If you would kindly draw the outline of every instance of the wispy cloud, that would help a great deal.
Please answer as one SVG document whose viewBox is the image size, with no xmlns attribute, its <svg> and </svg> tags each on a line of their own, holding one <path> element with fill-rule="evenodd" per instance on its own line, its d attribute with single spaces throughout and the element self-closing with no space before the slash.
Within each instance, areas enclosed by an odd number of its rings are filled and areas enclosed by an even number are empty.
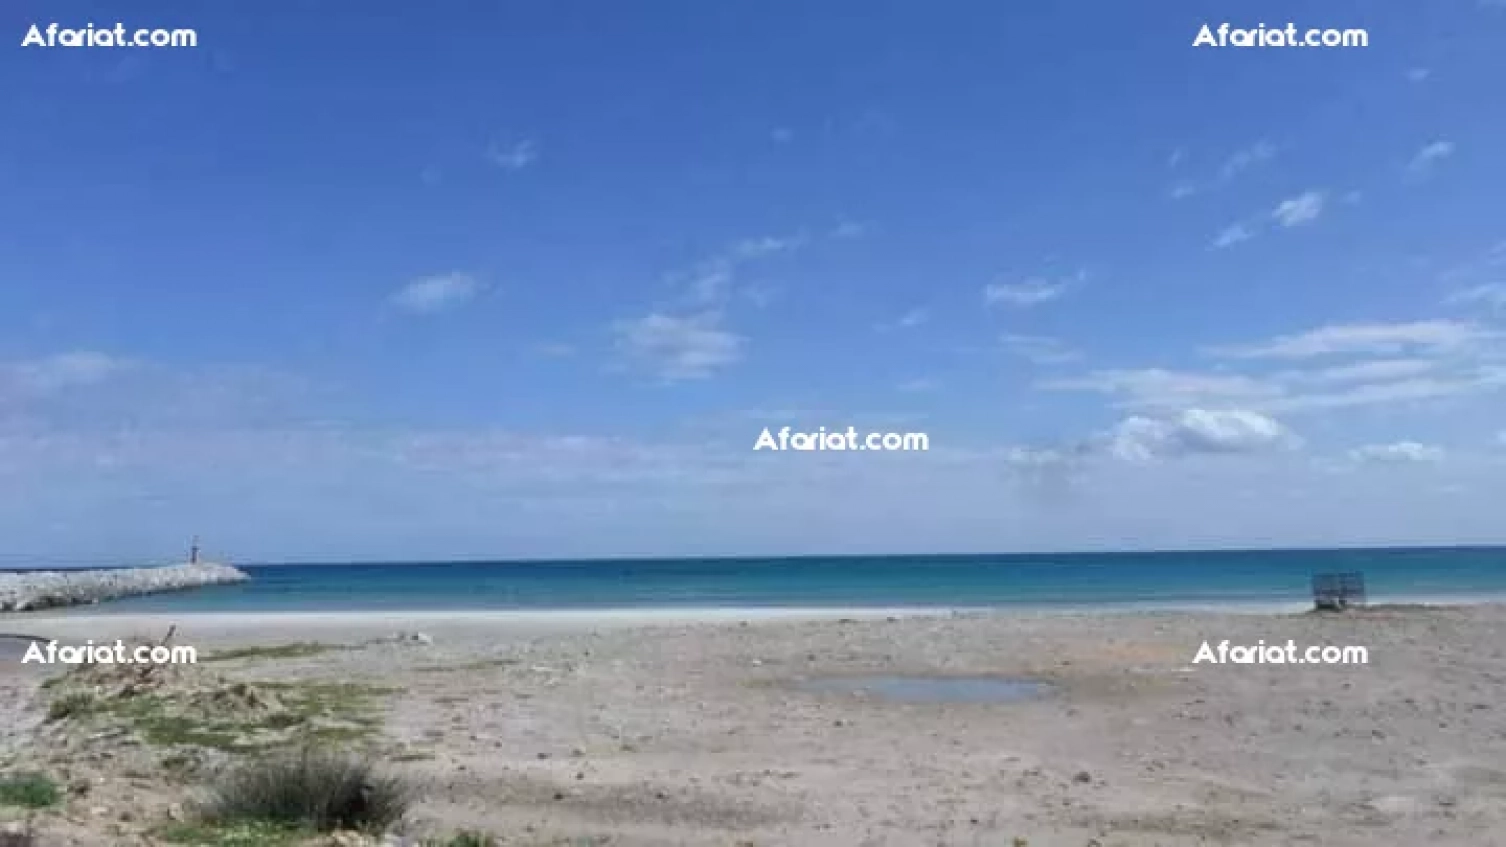
<svg viewBox="0 0 1506 847">
<path fill-rule="evenodd" d="M 1253 344 L 1212 348 L 1206 353 L 1243 366 L 1244 373 L 1223 365 L 1212 371 L 1167 370 L 1162 368 L 1108 369 L 1037 383 L 1042 390 L 1095 392 L 1114 399 L 1117 407 L 1165 412 L 1178 409 L 1238 407 L 1271 413 L 1404 405 L 1506 391 L 1506 352 L 1499 343 L 1505 336 L 1493 330 L 1455 321 L 1421 321 L 1408 323 L 1330 325 Z"/>
<path fill-rule="evenodd" d="M 1219 178 L 1221 182 L 1227 182 L 1233 179 L 1243 172 L 1255 166 L 1269 161 L 1275 157 L 1278 151 L 1276 147 L 1267 140 L 1260 140 L 1249 146 L 1236 151 L 1226 160 L 1219 172 Z"/>
<path fill-rule="evenodd" d="M 1275 145 L 1266 140 L 1259 140 L 1246 147 L 1238 149 L 1227 157 L 1213 176 L 1201 182 L 1189 179 L 1180 180 L 1171 187 L 1168 194 L 1174 199 L 1184 199 L 1200 193 L 1220 188 L 1232 182 L 1242 174 L 1275 158 L 1279 151 Z M 1181 157 L 1175 157 L 1173 166 L 1181 163 Z"/>
<path fill-rule="evenodd" d="M 850 239 L 861 238 L 870 232 L 871 226 L 862 222 L 852 221 L 843 221 L 833 228 L 831 232 L 831 237 L 837 239 Z"/>
<path fill-rule="evenodd" d="M 1250 226 L 1244 223 L 1235 223 L 1226 227 L 1218 233 L 1211 243 L 1211 249 L 1224 249 L 1255 238 L 1256 232 Z"/>
<path fill-rule="evenodd" d="M 1352 449 L 1347 455 L 1356 462 L 1393 464 L 1404 463 L 1424 463 L 1441 461 L 1446 454 L 1442 448 L 1413 441 L 1402 441 L 1394 443 L 1366 445 Z"/>
<path fill-rule="evenodd" d="M 1435 169 L 1436 165 L 1454 154 L 1456 147 L 1453 142 L 1445 140 L 1439 140 L 1428 143 L 1413 156 L 1408 165 L 1408 172 L 1414 176 L 1420 177 L 1428 175 Z"/>
<path fill-rule="evenodd" d="M 1293 227 L 1312 222 L 1320 216 L 1324 208 L 1326 196 L 1322 191 L 1312 190 L 1280 202 L 1272 212 L 1272 218 L 1283 227 Z"/>
<path fill-rule="evenodd" d="M 1476 286 L 1456 292 L 1448 297 L 1448 302 L 1456 304 L 1475 305 L 1482 305 L 1494 309 L 1506 309 L 1506 282 L 1500 283 L 1489 283 Z"/>
<path fill-rule="evenodd" d="M 1342 324 L 1328 325 L 1297 334 L 1280 336 L 1260 344 L 1215 348 L 1210 352 L 1229 358 L 1256 359 L 1303 359 L 1342 355 L 1392 355 L 1417 350 L 1432 352 L 1452 350 L 1499 337 L 1499 333 L 1471 323 L 1446 320 L 1430 320 L 1398 323 Z"/>
<path fill-rule="evenodd" d="M 1082 354 L 1055 338 L 1034 335 L 1006 334 L 1000 339 L 1008 351 L 1037 365 L 1054 365 L 1074 362 L 1082 359 Z"/>
<path fill-rule="evenodd" d="M 539 155 L 538 144 L 529 138 L 510 142 L 494 141 L 487 146 L 486 159 L 493 165 L 506 171 L 518 171 L 526 168 L 535 163 Z"/>
<path fill-rule="evenodd" d="M 1427 68 L 1419 67 L 1409 69 L 1406 73 L 1406 78 L 1413 83 L 1420 83 L 1425 81 L 1431 77 L 1431 70 Z"/>
<path fill-rule="evenodd" d="M 744 353 L 745 339 L 721 327 L 721 317 L 713 313 L 684 317 L 653 313 L 639 319 L 620 322 L 615 326 L 618 347 L 631 364 L 645 368 L 666 381 L 676 381 L 706 378 L 715 372 L 740 360 Z"/>
<path fill-rule="evenodd" d="M 878 324 L 876 329 L 881 332 L 911 329 L 918 327 L 928 322 L 930 318 L 928 310 L 921 308 L 914 308 L 902 314 L 895 320 Z"/>
<path fill-rule="evenodd" d="M 405 285 L 389 297 L 389 303 L 394 307 L 410 313 L 421 314 L 431 314 L 454 308 L 474 298 L 482 289 L 481 283 L 470 274 L 456 272 L 417 279 Z"/>
<path fill-rule="evenodd" d="M 1128 408 L 1179 409 L 1202 406 L 1248 405 L 1281 397 L 1283 389 L 1256 378 L 1242 375 L 1178 371 L 1158 368 L 1096 370 L 1082 376 L 1044 380 L 1037 385 L 1042 389 L 1057 391 L 1088 391 L 1118 397 L 1120 406 Z"/>
<path fill-rule="evenodd" d="M 135 367 L 134 362 L 94 351 L 73 351 L 30 360 L 0 363 L 0 395 L 8 393 L 48 393 L 70 388 L 98 384 Z"/>
<path fill-rule="evenodd" d="M 1063 296 L 1083 280 L 1084 274 L 1079 274 L 1071 279 L 1050 279 L 1035 277 L 1012 283 L 1004 282 L 996 282 L 986 285 L 983 290 L 983 297 L 986 305 L 993 306 L 1030 307 L 1055 300 Z"/>
<path fill-rule="evenodd" d="M 933 391 L 938 388 L 937 382 L 928 378 L 917 378 L 901 382 L 897 387 L 899 391 L 910 393 L 920 393 Z"/>
<path fill-rule="evenodd" d="M 692 308 L 722 307 L 740 291 L 737 286 L 739 273 L 749 263 L 796 252 L 808 244 L 808 238 L 800 234 L 785 236 L 764 236 L 743 239 L 732 244 L 720 252 L 701 261 L 688 270 L 669 274 L 669 281 L 683 290 L 685 299 Z"/>
</svg>

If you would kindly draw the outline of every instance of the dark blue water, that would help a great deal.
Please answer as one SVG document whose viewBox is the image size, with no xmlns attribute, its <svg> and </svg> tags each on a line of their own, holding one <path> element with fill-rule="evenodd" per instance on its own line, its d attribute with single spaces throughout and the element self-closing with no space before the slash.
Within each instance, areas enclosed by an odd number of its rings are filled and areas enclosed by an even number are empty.
<svg viewBox="0 0 1506 847">
<path fill-rule="evenodd" d="M 1310 578 L 1317 572 L 1362 571 L 1374 601 L 1506 599 L 1506 548 L 1357 550 L 861 557 L 283 565 L 247 566 L 251 583 L 124 600 L 92 608 L 89 612 L 198 611 L 451 610 L 765 607 L 1092 607 L 1109 606 L 1178 607 L 1305 604 L 1310 597 Z"/>
</svg>

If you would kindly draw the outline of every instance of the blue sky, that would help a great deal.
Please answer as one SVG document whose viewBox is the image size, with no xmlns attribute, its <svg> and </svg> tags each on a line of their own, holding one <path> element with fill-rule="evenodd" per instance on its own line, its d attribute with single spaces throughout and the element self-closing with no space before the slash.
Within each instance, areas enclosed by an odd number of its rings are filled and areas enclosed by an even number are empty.
<svg viewBox="0 0 1506 847">
<path fill-rule="evenodd" d="M 7 557 L 86 561 L 171 556 L 194 531 L 233 559 L 951 551 L 1506 541 L 1497 506 L 1506 492 L 1506 206 L 1505 5 L 1498 2 L 1267 4 L 715 3 L 688 2 L 433 4 L 156 4 L 141 16 L 75 2 L 12 5 L 0 18 L 19 40 L 31 25 L 195 28 L 201 46 L 187 50 L 3 49 L 8 118 L 0 143 L 0 532 Z M 933 449 L 925 455 L 754 454 L 764 425 L 926 431 Z M 1368 29 L 1368 49 L 1201 49 L 1190 46 L 1202 24 L 1281 25 Z"/>
</svg>

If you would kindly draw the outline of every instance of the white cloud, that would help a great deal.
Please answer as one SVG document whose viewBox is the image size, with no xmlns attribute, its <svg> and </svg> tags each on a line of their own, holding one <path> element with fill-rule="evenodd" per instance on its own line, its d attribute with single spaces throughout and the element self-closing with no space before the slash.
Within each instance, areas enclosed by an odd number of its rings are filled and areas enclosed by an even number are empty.
<svg viewBox="0 0 1506 847">
<path fill-rule="evenodd" d="M 31 360 L 0 364 L 0 392 L 17 391 L 27 393 L 47 393 L 74 387 L 97 384 L 132 368 L 135 363 L 94 351 L 74 351 Z"/>
<path fill-rule="evenodd" d="M 1016 307 L 1028 307 L 1048 302 L 1060 298 L 1071 289 L 1074 281 L 1032 278 L 1016 283 L 997 282 L 986 285 L 983 292 L 985 303 L 990 306 L 1006 305 Z M 1082 279 L 1080 273 L 1076 280 Z"/>
<path fill-rule="evenodd" d="M 635 362 L 650 369 L 664 379 L 672 381 L 704 378 L 742 358 L 745 342 L 743 338 L 722 328 L 719 315 L 709 313 L 691 317 L 677 317 L 654 312 L 637 320 L 620 322 L 616 327 L 619 349 Z"/>
<path fill-rule="evenodd" d="M 1269 408 L 1280 410 L 1311 410 L 1406 404 L 1412 404 L 1497 391 L 1506 388 L 1506 369 L 1493 366 L 1482 366 L 1455 371 L 1445 375 L 1354 384 L 1335 391 L 1292 395 L 1270 404 Z"/>
<path fill-rule="evenodd" d="M 1220 171 L 1219 177 L 1222 182 L 1228 182 L 1241 173 L 1256 165 L 1267 162 L 1274 158 L 1278 151 L 1276 147 L 1268 141 L 1260 140 L 1248 147 L 1235 151 L 1224 164 Z"/>
<path fill-rule="evenodd" d="M 1012 334 L 1005 334 L 1000 340 L 1010 352 L 1038 365 L 1047 365 L 1062 364 L 1079 360 L 1083 357 L 1080 353 L 1056 339 L 1044 336 Z"/>
<path fill-rule="evenodd" d="M 862 237 L 870 232 L 870 226 L 864 223 L 851 221 L 844 221 L 835 226 L 831 233 L 831 237 L 837 239 L 853 239 Z"/>
<path fill-rule="evenodd" d="M 787 144 L 794 140 L 794 131 L 785 127 L 777 127 L 770 131 L 770 137 L 772 141 L 778 144 Z"/>
<path fill-rule="evenodd" d="M 804 235 L 748 237 L 732 244 L 715 255 L 703 260 L 688 270 L 669 274 L 670 283 L 684 288 L 684 301 L 690 308 L 718 308 L 726 305 L 739 292 L 757 302 L 768 302 L 768 291 L 748 289 L 738 290 L 738 274 L 747 264 L 793 253 L 806 246 L 809 240 Z"/>
<path fill-rule="evenodd" d="M 1373 463 L 1416 463 L 1441 461 L 1445 454 L 1441 448 L 1412 441 L 1402 441 L 1394 443 L 1366 445 L 1352 449 L 1349 453 L 1349 457 L 1356 462 Z"/>
<path fill-rule="evenodd" d="M 1285 227 L 1291 227 L 1309 223 L 1321 215 L 1325 204 L 1326 195 L 1320 191 L 1309 191 L 1300 195 L 1282 201 L 1272 212 L 1272 218 Z"/>
<path fill-rule="evenodd" d="M 1411 173 L 1420 176 L 1429 173 L 1437 163 L 1449 158 L 1454 154 L 1456 147 L 1452 141 L 1439 140 L 1430 143 L 1421 148 L 1413 157 L 1409 163 L 1408 168 Z"/>
<path fill-rule="evenodd" d="M 456 272 L 417 279 L 402 287 L 389 298 L 390 305 L 408 312 L 424 314 L 434 313 L 458 306 L 475 297 L 482 289 L 480 282 L 469 274 Z"/>
<path fill-rule="evenodd" d="M 1215 354 L 1233 358 L 1254 359 L 1301 359 L 1341 355 L 1392 355 L 1416 350 L 1438 352 L 1458 349 L 1499 337 L 1496 333 L 1473 324 L 1446 320 L 1430 320 L 1402 323 L 1349 324 L 1329 325 L 1298 334 L 1278 337 L 1268 342 L 1250 346 L 1214 349 Z"/>
<path fill-rule="evenodd" d="M 1184 199 L 1200 193 L 1227 185 L 1244 172 L 1273 159 L 1279 151 L 1276 146 L 1265 140 L 1260 140 L 1231 154 L 1222 164 L 1215 176 L 1203 182 L 1184 179 L 1173 185 L 1169 192 L 1171 199 Z M 1179 150 L 1170 166 L 1175 168 L 1183 160 Z"/>
<path fill-rule="evenodd" d="M 509 143 L 493 142 L 487 147 L 486 158 L 492 165 L 507 171 L 519 171 L 533 164 L 538 159 L 538 145 L 534 140 L 524 139 Z"/>
<path fill-rule="evenodd" d="M 1038 384 L 1045 390 L 1070 391 L 1088 391 L 1121 397 L 1121 406 L 1136 408 L 1182 408 L 1238 402 L 1242 405 L 1249 405 L 1251 401 L 1270 400 L 1282 395 L 1280 388 L 1244 375 L 1183 372 L 1154 368 L 1101 370 L 1081 377 L 1047 380 Z"/>
<path fill-rule="evenodd" d="M 1248 226 L 1242 223 L 1235 223 L 1225 228 L 1216 236 L 1211 245 L 1213 249 L 1223 249 L 1251 239 L 1257 234 Z"/>
<path fill-rule="evenodd" d="M 906 312 L 893 321 L 877 324 L 876 329 L 881 332 L 911 329 L 918 327 L 928 322 L 930 318 L 929 312 L 922 308 L 915 308 Z"/>
<path fill-rule="evenodd" d="M 1506 282 L 1486 283 L 1458 291 L 1448 297 L 1446 301 L 1453 304 L 1472 305 L 1480 305 L 1495 309 L 1506 309 Z"/>
<path fill-rule="evenodd" d="M 1142 461 L 1202 454 L 1240 454 L 1292 448 L 1301 442 L 1284 424 L 1261 413 L 1240 409 L 1207 410 L 1191 409 L 1167 418 L 1131 417 L 1119 423 L 1106 437 L 1107 448 L 1114 457 L 1129 461 Z"/>
<path fill-rule="evenodd" d="M 1416 67 L 1408 70 L 1406 75 L 1408 80 L 1415 83 L 1425 82 L 1431 76 L 1431 72 L 1429 68 Z"/>
<path fill-rule="evenodd" d="M 1413 378 L 1434 370 L 1440 365 L 1435 360 L 1422 358 L 1403 359 L 1381 359 L 1308 371 L 1295 371 L 1276 376 L 1295 383 L 1324 384 L 1359 383 Z"/>
</svg>

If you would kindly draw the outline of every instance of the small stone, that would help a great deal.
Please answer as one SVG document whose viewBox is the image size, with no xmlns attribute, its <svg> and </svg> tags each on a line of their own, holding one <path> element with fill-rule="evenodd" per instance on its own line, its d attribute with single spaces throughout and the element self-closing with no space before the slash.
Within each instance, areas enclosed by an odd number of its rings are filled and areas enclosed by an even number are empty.
<svg viewBox="0 0 1506 847">
<path fill-rule="evenodd" d="M 1074 782 L 1081 784 L 1092 783 L 1092 775 L 1086 771 L 1079 771 L 1074 777 Z"/>
</svg>

